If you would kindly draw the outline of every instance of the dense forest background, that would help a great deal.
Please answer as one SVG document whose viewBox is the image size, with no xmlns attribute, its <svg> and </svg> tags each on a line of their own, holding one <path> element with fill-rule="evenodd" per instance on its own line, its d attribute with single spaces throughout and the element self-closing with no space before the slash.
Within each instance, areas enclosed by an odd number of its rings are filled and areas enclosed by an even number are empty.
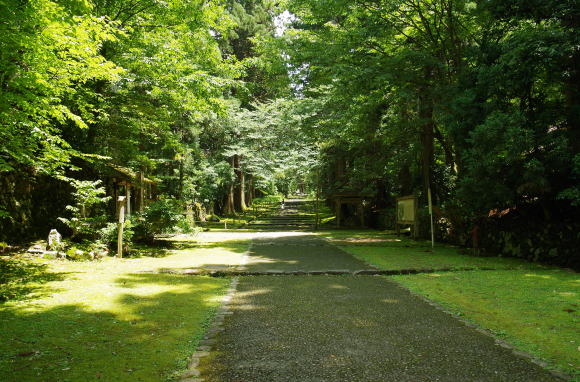
<svg viewBox="0 0 580 382">
<path fill-rule="evenodd" d="M 98 227 L 114 221 L 114 198 L 130 183 L 146 202 L 134 207 L 146 216 L 146 205 L 179 213 L 190 207 L 199 215 L 228 215 L 245 210 L 255 196 L 301 191 L 319 192 L 324 198 L 343 191 L 367 196 L 366 221 L 377 228 L 392 228 L 395 196 L 416 194 L 425 207 L 427 188 L 433 191 L 438 239 L 469 246 L 476 244 L 486 252 L 578 266 L 577 244 L 580 240 L 580 105 L 579 96 L 580 34 L 578 30 L 580 11 L 575 0 L 498 0 L 476 1 L 446 0 L 223 0 L 115 0 L 12 0 L 0 4 L 0 240 L 15 242 L 46 235 L 52 227 L 74 235 L 88 234 L 74 221 Z M 421 209 L 422 220 L 427 221 L 426 208 Z"/>
</svg>

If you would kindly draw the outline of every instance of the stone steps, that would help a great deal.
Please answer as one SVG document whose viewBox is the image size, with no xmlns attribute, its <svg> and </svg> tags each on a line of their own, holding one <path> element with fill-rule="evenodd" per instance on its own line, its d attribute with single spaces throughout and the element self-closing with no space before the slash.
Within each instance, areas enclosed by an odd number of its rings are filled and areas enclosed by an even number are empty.
<svg viewBox="0 0 580 382">
<path fill-rule="evenodd" d="M 298 200 L 290 200 L 284 202 L 284 208 L 280 209 L 270 216 L 263 216 L 249 223 L 247 228 L 253 228 L 273 230 L 298 229 L 309 229 L 315 225 L 315 218 L 311 215 L 304 214 L 304 208 L 307 202 Z"/>
</svg>

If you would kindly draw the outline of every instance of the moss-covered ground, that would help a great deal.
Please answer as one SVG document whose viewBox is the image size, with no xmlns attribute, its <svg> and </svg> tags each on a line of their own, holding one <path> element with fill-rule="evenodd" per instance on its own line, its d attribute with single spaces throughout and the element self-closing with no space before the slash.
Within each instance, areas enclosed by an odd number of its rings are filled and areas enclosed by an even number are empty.
<svg viewBox="0 0 580 382">
<path fill-rule="evenodd" d="M 142 249 L 140 257 L 122 259 L 110 258 L 95 262 L 78 262 L 36 259 L 11 256 L 2 258 L 2 267 L 5 271 L 0 289 L 5 300 L 0 306 L 0 381 L 159 381 L 175 379 L 185 367 L 188 356 L 193 352 L 230 280 L 205 277 L 193 277 L 155 273 L 158 269 L 198 267 L 214 264 L 237 265 L 248 244 L 242 236 L 218 244 L 211 236 L 208 241 L 182 240 L 177 249 Z"/>
<path fill-rule="evenodd" d="M 580 380 L 580 278 L 578 274 L 556 269 L 546 270 L 523 270 L 514 270 L 451 272 L 405 276 L 396 276 L 392 278 L 406 287 L 437 302 L 452 311 L 481 326 L 490 330 L 518 348 L 531 353 L 547 361 L 550 365 L 575 376 L 575 380 Z"/>
</svg>

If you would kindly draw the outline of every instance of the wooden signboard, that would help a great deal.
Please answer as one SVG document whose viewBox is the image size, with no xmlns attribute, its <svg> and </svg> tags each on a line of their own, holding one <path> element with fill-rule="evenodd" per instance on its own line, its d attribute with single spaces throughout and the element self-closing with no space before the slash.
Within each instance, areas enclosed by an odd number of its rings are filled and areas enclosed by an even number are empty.
<svg viewBox="0 0 580 382">
<path fill-rule="evenodd" d="M 412 233 L 415 238 L 418 232 L 417 203 L 417 199 L 414 195 L 405 196 L 396 198 L 396 230 L 398 235 L 400 232 L 400 225 L 409 225 L 413 226 Z"/>
</svg>

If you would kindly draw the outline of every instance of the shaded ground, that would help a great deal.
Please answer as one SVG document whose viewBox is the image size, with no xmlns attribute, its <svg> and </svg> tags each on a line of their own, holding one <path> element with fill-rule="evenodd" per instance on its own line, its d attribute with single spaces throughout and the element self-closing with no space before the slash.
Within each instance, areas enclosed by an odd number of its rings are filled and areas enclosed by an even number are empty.
<svg viewBox="0 0 580 382">
<path fill-rule="evenodd" d="M 390 282 L 378 277 L 360 276 L 342 276 L 282 277 L 267 276 L 242 278 L 232 305 L 233 315 L 226 323 L 226 330 L 218 339 L 215 353 L 202 364 L 205 381 L 452 381 L 553 381 L 557 380 L 541 368 L 495 344 L 493 340 L 463 325 L 450 316 L 437 310 Z"/>
<path fill-rule="evenodd" d="M 465 326 L 452 317 L 437 310 L 386 279 L 372 276 L 261 276 L 242 278 L 232 304 L 233 315 L 226 320 L 224 332 L 218 336 L 214 352 L 202 360 L 201 369 L 205 381 L 219 382 L 268 381 L 543 381 L 559 380 L 536 365 L 495 344 L 493 339 Z M 362 263 L 335 247 L 325 245 L 315 238 L 305 234 L 285 237 L 254 240 L 248 268 L 293 270 L 331 268 L 360 269 Z"/>
</svg>

